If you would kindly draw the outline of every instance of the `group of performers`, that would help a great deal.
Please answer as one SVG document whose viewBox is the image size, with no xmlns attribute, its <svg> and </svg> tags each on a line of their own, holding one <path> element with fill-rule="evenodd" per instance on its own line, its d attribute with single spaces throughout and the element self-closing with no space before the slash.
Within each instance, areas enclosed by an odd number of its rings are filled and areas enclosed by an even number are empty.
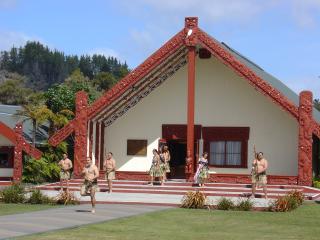
<svg viewBox="0 0 320 240">
<path fill-rule="evenodd" d="M 80 196 L 90 196 L 91 200 L 92 208 L 91 212 L 95 214 L 95 205 L 96 201 L 95 196 L 95 192 L 99 191 L 98 184 L 99 171 L 97 166 L 92 163 L 92 159 L 89 157 L 87 157 L 85 165 L 81 173 L 84 179 L 84 181 L 80 189 Z M 107 153 L 107 154 L 103 164 L 103 169 L 105 172 L 105 178 L 108 184 L 108 192 L 111 193 L 112 191 L 112 182 L 115 178 L 115 173 L 116 165 L 115 161 L 111 152 Z M 63 159 L 59 161 L 58 165 L 59 165 L 61 169 L 60 174 L 60 178 L 61 190 L 63 190 L 63 183 L 66 182 L 67 186 L 66 190 L 68 191 L 69 185 L 69 181 L 71 177 L 71 173 L 72 163 L 70 159 L 68 159 L 67 154 L 63 154 Z"/>
<path fill-rule="evenodd" d="M 158 177 L 162 186 L 167 179 L 167 174 L 170 173 L 170 162 L 171 158 L 168 146 L 165 146 L 159 150 L 153 149 L 153 153 L 152 164 L 149 172 L 151 181 L 149 185 L 153 185 L 155 178 Z M 92 213 L 95 213 L 95 194 L 98 190 L 98 183 L 99 171 L 96 165 L 92 163 L 91 157 L 87 157 L 85 166 L 82 171 L 82 175 L 84 180 L 79 193 L 83 196 L 90 196 L 92 205 Z M 268 161 L 263 156 L 263 152 L 255 153 L 255 157 L 253 161 L 251 173 L 252 187 L 252 197 L 254 197 L 257 188 L 262 187 L 266 199 L 267 197 L 267 176 L 266 171 L 268 167 Z M 203 187 L 209 175 L 208 153 L 204 152 L 198 161 L 197 170 L 194 176 L 194 181 L 198 186 Z M 112 182 L 115 178 L 116 163 L 111 152 L 108 152 L 103 163 L 103 169 L 105 172 L 105 178 L 108 184 L 108 192 L 112 193 Z M 71 177 L 72 161 L 68 158 L 67 154 L 63 154 L 63 159 L 59 161 L 58 165 L 61 167 L 60 178 L 61 190 L 63 190 L 63 184 L 65 181 L 67 186 L 66 190 L 68 191 L 69 181 Z M 190 159 L 190 156 L 186 157 Z"/>
<path fill-rule="evenodd" d="M 160 183 L 162 186 L 167 179 L 167 174 L 170 173 L 170 164 L 171 156 L 169 151 L 168 146 L 163 146 L 159 151 L 155 149 L 153 149 L 153 154 L 152 163 L 149 171 L 150 179 L 150 184 L 148 185 L 153 185 L 154 183 L 155 178 L 157 177 L 160 179 Z"/>
</svg>

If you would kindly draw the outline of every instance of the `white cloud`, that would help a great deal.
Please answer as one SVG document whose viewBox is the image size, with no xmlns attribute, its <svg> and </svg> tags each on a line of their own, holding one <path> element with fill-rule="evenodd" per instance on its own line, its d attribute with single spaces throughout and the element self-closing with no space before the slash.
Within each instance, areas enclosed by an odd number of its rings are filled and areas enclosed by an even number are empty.
<svg viewBox="0 0 320 240">
<path fill-rule="evenodd" d="M 294 0 L 288 2 L 291 4 L 293 16 L 299 26 L 304 27 L 315 27 L 317 24 L 317 19 L 319 22 L 320 6 L 320 0 Z"/>
<path fill-rule="evenodd" d="M 95 54 L 98 54 L 103 55 L 107 57 L 115 57 L 119 59 L 120 58 L 120 54 L 116 51 L 114 49 L 106 48 L 96 48 L 94 49 L 89 51 L 89 55 L 91 55 L 91 56 Z"/>
<path fill-rule="evenodd" d="M 13 8 L 16 7 L 17 3 L 17 0 L 0 0 L 0 9 L 5 8 L 5 9 L 9 8 Z"/>
<path fill-rule="evenodd" d="M 12 46 L 19 47 L 25 45 L 27 41 L 38 41 L 42 43 L 45 43 L 39 38 L 34 36 L 30 36 L 25 34 L 21 32 L 7 31 L 1 31 L 0 29 L 0 51 L 5 50 L 9 50 Z"/>
</svg>

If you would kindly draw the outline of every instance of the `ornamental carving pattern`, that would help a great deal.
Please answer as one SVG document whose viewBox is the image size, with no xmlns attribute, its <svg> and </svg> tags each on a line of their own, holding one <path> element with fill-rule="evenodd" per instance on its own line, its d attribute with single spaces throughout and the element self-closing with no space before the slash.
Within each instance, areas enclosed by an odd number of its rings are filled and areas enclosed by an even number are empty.
<svg viewBox="0 0 320 240">
<path fill-rule="evenodd" d="M 22 173 L 22 152 L 24 151 L 31 156 L 37 159 L 41 158 L 42 152 L 32 146 L 28 143 L 27 143 L 23 137 L 23 132 L 22 123 L 18 123 L 14 129 L 13 130 L 4 124 L 0 122 L 0 134 L 7 138 L 8 139 L 15 145 L 14 149 L 13 164 L 13 181 L 17 182 L 21 181 Z"/>
<path fill-rule="evenodd" d="M 312 93 L 308 91 L 304 91 L 300 93 L 299 116 L 299 138 L 298 149 L 299 147 L 298 156 L 298 185 L 306 185 L 311 186 L 312 182 L 312 134 L 314 129 L 312 115 L 313 103 L 312 97 Z"/>
<path fill-rule="evenodd" d="M 104 95 L 92 104 L 88 111 L 88 116 L 90 120 L 93 117 L 104 108 L 115 98 L 119 96 L 124 93 L 127 89 L 145 76 L 153 69 L 163 62 L 164 60 L 178 49 L 183 45 L 185 34 L 184 29 L 178 33 L 153 54 L 145 61 L 134 70 L 131 72 L 119 82 L 111 89 L 107 91 Z"/>
<path fill-rule="evenodd" d="M 262 79 L 246 66 L 239 61 L 230 53 L 225 50 L 217 41 L 212 38 L 206 33 L 199 29 L 197 33 L 197 36 L 200 42 L 215 56 L 219 59 L 226 65 L 230 67 L 237 73 L 241 76 L 248 80 L 251 85 L 261 93 L 266 96 L 270 97 L 273 101 L 277 103 L 297 119 L 298 119 L 298 108 L 278 90 Z"/>
<path fill-rule="evenodd" d="M 55 146 L 56 146 L 70 135 L 75 129 L 76 120 L 74 119 L 67 124 L 67 125 L 60 129 L 52 136 L 50 138 L 48 141 L 50 145 Z"/>
<path fill-rule="evenodd" d="M 196 46 L 196 45 L 198 41 L 197 37 L 198 25 L 198 18 L 196 17 L 189 17 L 185 18 L 185 30 L 184 28 L 185 36 L 185 45 L 188 46 Z"/>
<path fill-rule="evenodd" d="M 81 91 L 76 93 L 76 120 L 75 136 L 74 151 L 74 176 L 77 177 L 81 177 L 81 173 L 86 161 L 87 153 L 87 130 L 88 118 L 87 114 L 88 100 L 87 92 Z"/>
</svg>

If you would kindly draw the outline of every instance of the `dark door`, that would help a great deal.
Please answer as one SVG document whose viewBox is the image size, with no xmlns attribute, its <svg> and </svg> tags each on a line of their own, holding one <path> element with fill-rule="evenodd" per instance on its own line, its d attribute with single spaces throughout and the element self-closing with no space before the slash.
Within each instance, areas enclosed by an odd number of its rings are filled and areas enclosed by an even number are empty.
<svg viewBox="0 0 320 240">
<path fill-rule="evenodd" d="M 180 140 L 172 140 L 168 142 L 168 145 L 171 157 L 170 166 L 171 173 L 170 174 L 170 178 L 185 178 L 185 168 L 186 148 L 186 141 Z"/>
</svg>

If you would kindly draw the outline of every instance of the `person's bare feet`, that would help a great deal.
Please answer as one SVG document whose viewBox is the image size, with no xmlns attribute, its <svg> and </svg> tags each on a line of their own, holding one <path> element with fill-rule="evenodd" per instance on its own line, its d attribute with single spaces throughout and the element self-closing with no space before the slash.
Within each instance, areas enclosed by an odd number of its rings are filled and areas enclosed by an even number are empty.
<svg viewBox="0 0 320 240">
<path fill-rule="evenodd" d="M 91 213 L 95 214 L 93 213 L 95 213 L 95 208 L 92 208 Z"/>
</svg>

